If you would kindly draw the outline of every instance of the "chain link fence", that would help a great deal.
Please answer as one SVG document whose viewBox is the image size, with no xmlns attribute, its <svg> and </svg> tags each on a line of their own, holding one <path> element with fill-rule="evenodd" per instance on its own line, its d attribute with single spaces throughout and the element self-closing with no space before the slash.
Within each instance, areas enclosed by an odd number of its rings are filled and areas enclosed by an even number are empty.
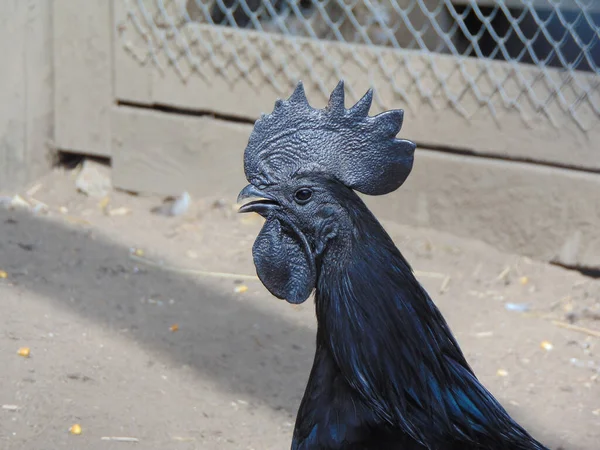
<svg viewBox="0 0 600 450">
<path fill-rule="evenodd" d="M 594 0 L 289 0 L 116 0 L 123 2 L 127 13 L 117 25 L 118 35 L 125 49 L 143 64 L 154 64 L 159 71 L 175 71 L 183 83 L 195 76 L 208 76 L 202 71 L 206 64 L 229 82 L 269 83 L 283 96 L 287 96 L 299 78 L 328 95 L 335 82 L 344 77 L 343 58 L 351 58 L 364 70 L 375 89 L 383 82 L 392 87 L 401 108 L 417 110 L 424 104 L 437 109 L 451 108 L 468 120 L 484 113 L 500 123 L 504 111 L 517 110 L 525 122 L 544 121 L 558 127 L 571 120 L 584 132 L 597 125 L 600 117 L 600 1 Z M 228 33 L 233 27 L 260 33 L 261 46 L 252 39 L 232 39 Z M 286 55 L 274 51 L 282 36 L 291 37 L 285 41 Z M 331 41 L 345 47 L 343 52 L 332 50 Z M 364 92 L 354 92 L 349 85 L 350 96 L 356 100 Z M 415 64 L 414 54 L 419 54 L 423 64 Z M 306 38 L 314 44 L 307 52 Z M 384 100 L 377 96 L 375 100 L 383 107 Z"/>
</svg>

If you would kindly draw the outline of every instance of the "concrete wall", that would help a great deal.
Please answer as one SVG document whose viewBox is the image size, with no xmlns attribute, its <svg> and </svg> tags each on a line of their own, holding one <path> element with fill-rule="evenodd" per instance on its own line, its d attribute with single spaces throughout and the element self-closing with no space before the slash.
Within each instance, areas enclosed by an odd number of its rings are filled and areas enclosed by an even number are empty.
<svg viewBox="0 0 600 450">
<path fill-rule="evenodd" d="M 51 162 L 50 150 L 53 132 L 53 77 L 51 0 L 1 0 L 0 5 L 0 189 L 5 190 L 22 186 L 49 169 Z"/>
</svg>

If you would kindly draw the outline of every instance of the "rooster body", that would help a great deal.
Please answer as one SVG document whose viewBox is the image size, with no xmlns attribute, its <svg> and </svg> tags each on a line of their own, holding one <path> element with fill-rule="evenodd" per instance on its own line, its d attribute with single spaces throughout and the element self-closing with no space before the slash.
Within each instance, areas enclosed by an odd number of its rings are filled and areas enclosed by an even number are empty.
<svg viewBox="0 0 600 450">
<path fill-rule="evenodd" d="M 415 278 L 409 265 L 384 229 L 354 192 L 333 180 L 312 180 L 324 184 L 334 200 L 346 208 L 353 232 L 319 262 L 315 300 L 318 324 L 316 357 L 297 419 L 293 450 L 324 449 L 386 450 L 391 449 L 544 449 L 514 421 L 475 377 L 441 313 Z"/>
<path fill-rule="evenodd" d="M 276 113 L 259 127 L 260 135 L 251 137 L 246 153 L 246 173 L 251 184 L 240 193 L 240 198 L 255 197 L 260 199 L 242 206 L 241 212 L 257 212 L 267 219 L 253 247 L 254 260 L 260 279 L 273 294 L 292 303 L 302 303 L 314 290 L 318 327 L 315 359 L 295 425 L 292 450 L 463 450 L 488 449 L 541 450 L 545 448 L 516 423 L 476 378 L 442 315 L 413 274 L 411 268 L 391 239 L 354 190 L 378 195 L 397 188 L 410 172 L 414 144 L 394 138 L 400 127 L 393 124 L 402 116 L 388 114 L 364 119 L 364 98 L 351 110 L 343 110 L 343 85 L 335 90 L 326 111 L 310 109 L 306 120 L 294 116 L 291 125 L 281 122 Z M 382 142 L 372 150 L 383 161 L 389 157 L 393 171 L 369 161 L 343 160 L 346 148 L 341 145 L 340 135 L 360 149 L 360 140 Z M 298 88 L 279 114 L 288 114 L 296 108 L 304 108 Z M 338 151 L 327 159 L 310 141 L 318 138 Z M 326 130 L 316 136 L 304 127 L 310 121 Z M 348 157 L 360 160 L 360 154 L 347 152 Z M 342 124 L 342 130 L 335 130 L 335 120 Z M 365 139 L 365 130 L 373 130 Z M 353 126 L 360 132 L 352 135 Z M 295 151 L 299 161 L 294 165 Z"/>
</svg>

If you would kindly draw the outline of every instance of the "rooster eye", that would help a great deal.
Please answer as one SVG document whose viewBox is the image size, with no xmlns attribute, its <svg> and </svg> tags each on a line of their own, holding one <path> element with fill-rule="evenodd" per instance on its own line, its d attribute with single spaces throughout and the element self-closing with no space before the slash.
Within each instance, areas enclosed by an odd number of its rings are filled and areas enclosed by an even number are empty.
<svg viewBox="0 0 600 450">
<path fill-rule="evenodd" d="M 302 188 L 298 190 L 297 190 L 294 195 L 295 199 L 298 203 L 305 203 L 310 199 L 312 195 L 312 191 L 310 189 L 306 188 Z"/>
</svg>

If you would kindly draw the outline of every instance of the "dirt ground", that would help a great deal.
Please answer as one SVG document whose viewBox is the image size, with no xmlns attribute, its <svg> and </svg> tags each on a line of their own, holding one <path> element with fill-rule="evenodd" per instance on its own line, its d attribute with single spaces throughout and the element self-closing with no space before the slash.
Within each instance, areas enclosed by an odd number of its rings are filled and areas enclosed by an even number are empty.
<svg viewBox="0 0 600 450">
<path fill-rule="evenodd" d="M 194 199 L 185 216 L 167 217 L 150 211 L 163 200 L 111 191 L 109 205 L 75 191 L 73 173 L 59 169 L 20 195 L 31 203 L 30 196 L 47 205 L 49 211 L 0 208 L 0 449 L 236 449 L 289 449 L 294 419 L 312 363 L 316 327 L 312 299 L 297 307 L 273 298 L 254 277 L 250 248 L 262 222 L 259 217 L 235 214 L 231 198 L 223 200 L 212 198 Z M 600 331 L 600 282 L 575 272 L 499 252 L 482 243 L 383 222 L 447 318 L 479 378 L 521 423 L 552 449 L 591 450 L 600 448 L 600 339 L 592 334 Z M 74 423 L 82 426 L 80 436 L 68 432 Z M 17 354 L 22 347 L 30 348 L 29 358 Z M 115 437 L 136 438 L 138 442 L 109 440 Z"/>
</svg>

